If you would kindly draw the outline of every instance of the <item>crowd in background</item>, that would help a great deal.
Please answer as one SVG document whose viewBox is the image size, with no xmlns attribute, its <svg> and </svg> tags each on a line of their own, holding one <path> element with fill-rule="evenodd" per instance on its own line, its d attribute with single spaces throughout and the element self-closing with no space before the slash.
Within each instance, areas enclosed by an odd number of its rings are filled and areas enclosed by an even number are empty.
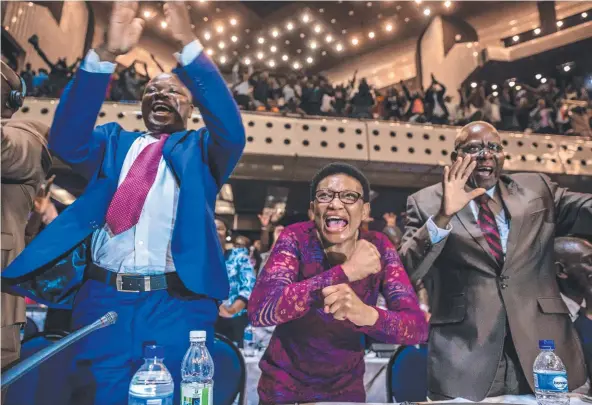
<svg viewBox="0 0 592 405">
<path fill-rule="evenodd" d="M 553 77 L 533 88 L 528 83 L 510 80 L 499 86 L 491 85 L 486 82 L 468 84 L 455 92 L 450 91 L 432 75 L 430 87 L 426 88 L 410 88 L 403 82 L 384 89 L 376 89 L 363 78 L 358 81 L 355 74 L 347 84 L 334 84 L 322 75 L 303 75 L 295 72 L 284 75 L 266 71 L 254 71 L 252 67 L 238 64 L 233 65 L 229 86 L 241 110 L 310 116 L 328 116 L 387 120 L 448 125 L 464 125 L 470 122 L 481 120 L 489 122 L 500 130 L 519 131 L 530 133 L 575 135 L 592 138 L 592 90 L 586 86 L 582 77 L 576 77 L 558 83 Z M 29 41 L 50 69 L 41 68 L 37 71 L 32 70 L 29 63 L 21 73 L 31 96 L 58 98 L 77 68 L 80 58 L 69 66 L 65 58 L 60 58 L 56 63 L 50 61 L 39 46 L 37 36 L 32 36 Z M 146 63 L 134 61 L 128 67 L 120 66 L 112 77 L 107 96 L 109 101 L 132 102 L 140 100 L 146 84 L 150 79 Z M 163 72 L 162 67 L 152 54 L 152 59 Z M 137 69 L 136 65 L 141 65 L 144 69 Z"/>
</svg>

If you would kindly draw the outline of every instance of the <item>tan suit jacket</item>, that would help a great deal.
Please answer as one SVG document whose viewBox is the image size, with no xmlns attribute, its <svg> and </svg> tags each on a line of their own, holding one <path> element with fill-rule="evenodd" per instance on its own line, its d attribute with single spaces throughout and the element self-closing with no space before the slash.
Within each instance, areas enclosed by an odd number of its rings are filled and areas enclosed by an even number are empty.
<svg viewBox="0 0 592 405">
<path fill-rule="evenodd" d="M 51 159 L 47 146 L 47 136 L 50 129 L 42 122 L 9 119 L 2 121 L 1 134 L 1 267 L 2 271 L 24 248 L 25 244 L 24 234 L 29 214 L 33 208 L 34 199 L 51 166 Z M 2 292 L 1 297 L 1 309 L 0 326 L 3 330 L 2 353 L 2 367 L 17 359 L 19 346 L 17 342 L 13 345 L 11 340 L 16 332 L 13 325 L 25 322 L 25 308 L 24 299 Z"/>
<path fill-rule="evenodd" d="M 572 233 L 592 234 L 592 195 L 569 192 L 550 181 L 545 175 L 521 173 L 502 177 L 498 185 L 510 224 L 505 263 L 498 277 L 499 268 L 479 227 L 469 205 L 452 218 L 452 232 L 439 243 L 432 245 L 426 222 L 430 216 L 436 215 L 441 205 L 442 188 L 440 184 L 426 188 L 409 197 L 407 208 L 407 224 L 400 255 L 412 280 L 417 281 L 429 274 L 437 273 L 429 342 L 428 371 L 428 387 L 431 392 L 451 397 L 463 397 L 477 402 L 485 398 L 492 384 L 502 353 L 507 324 L 530 388 L 534 389 L 532 367 L 539 350 L 537 342 L 541 339 L 555 339 L 558 354 L 566 365 L 570 391 L 586 382 L 585 364 L 580 342 L 570 320 L 567 308 L 561 298 L 556 280 L 553 253 L 554 237 Z"/>
</svg>

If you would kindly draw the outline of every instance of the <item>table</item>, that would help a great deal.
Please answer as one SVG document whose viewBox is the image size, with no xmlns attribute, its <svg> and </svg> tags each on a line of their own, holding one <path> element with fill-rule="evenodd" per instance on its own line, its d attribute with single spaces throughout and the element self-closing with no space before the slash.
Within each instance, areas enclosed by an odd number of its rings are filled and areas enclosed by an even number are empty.
<svg viewBox="0 0 592 405">
<path fill-rule="evenodd" d="M 386 389 L 387 385 L 386 372 L 389 358 L 367 357 L 365 359 L 366 370 L 364 377 L 364 384 L 366 391 L 368 402 L 372 402 L 387 403 L 387 393 Z M 257 391 L 257 387 L 261 372 L 258 365 L 261 358 L 261 354 L 253 357 L 245 357 L 246 369 L 246 379 L 245 396 L 244 405 L 258 405 L 259 399 Z"/>
</svg>

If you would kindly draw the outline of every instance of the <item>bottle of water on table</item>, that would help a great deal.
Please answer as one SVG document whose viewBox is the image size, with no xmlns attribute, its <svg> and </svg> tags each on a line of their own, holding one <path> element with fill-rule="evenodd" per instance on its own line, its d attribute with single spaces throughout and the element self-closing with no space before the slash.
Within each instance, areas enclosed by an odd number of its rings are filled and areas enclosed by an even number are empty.
<svg viewBox="0 0 592 405">
<path fill-rule="evenodd" d="M 144 349 L 144 363 L 138 371 L 134 374 L 129 387 L 128 405 L 173 405 L 174 383 L 171 374 L 163 363 L 164 355 L 164 350 L 162 346 L 146 346 Z"/>
<path fill-rule="evenodd" d="M 249 323 L 244 332 L 243 349 L 243 353 L 245 357 L 251 357 L 255 356 L 256 352 L 256 344 L 254 338 L 253 328 Z"/>
<path fill-rule="evenodd" d="M 538 405 L 568 405 L 570 401 L 567 395 L 568 391 L 568 382 L 566 370 L 564 365 L 560 358 L 554 353 L 555 345 L 554 340 L 539 340 L 540 353 L 535 360 L 533 368 L 535 389 L 535 393 Z"/>
<path fill-rule="evenodd" d="M 213 387 L 214 365 L 212 358 L 206 346 L 206 331 L 190 331 L 190 346 L 184 357 L 181 368 L 181 374 L 182 378 L 181 387 L 181 405 L 213 405 Z"/>
</svg>

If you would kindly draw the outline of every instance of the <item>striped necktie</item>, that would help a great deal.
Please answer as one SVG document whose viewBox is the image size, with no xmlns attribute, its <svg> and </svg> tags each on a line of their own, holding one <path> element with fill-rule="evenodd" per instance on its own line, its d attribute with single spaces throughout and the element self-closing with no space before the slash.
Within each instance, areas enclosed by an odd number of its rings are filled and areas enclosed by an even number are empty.
<svg viewBox="0 0 592 405">
<path fill-rule="evenodd" d="M 500 233 L 493 212 L 489 206 L 490 197 L 486 194 L 484 194 L 477 198 L 476 201 L 479 207 L 478 222 L 480 228 L 488 243 L 490 250 L 501 269 L 504 262 L 504 254 L 501 243 Z"/>
</svg>

